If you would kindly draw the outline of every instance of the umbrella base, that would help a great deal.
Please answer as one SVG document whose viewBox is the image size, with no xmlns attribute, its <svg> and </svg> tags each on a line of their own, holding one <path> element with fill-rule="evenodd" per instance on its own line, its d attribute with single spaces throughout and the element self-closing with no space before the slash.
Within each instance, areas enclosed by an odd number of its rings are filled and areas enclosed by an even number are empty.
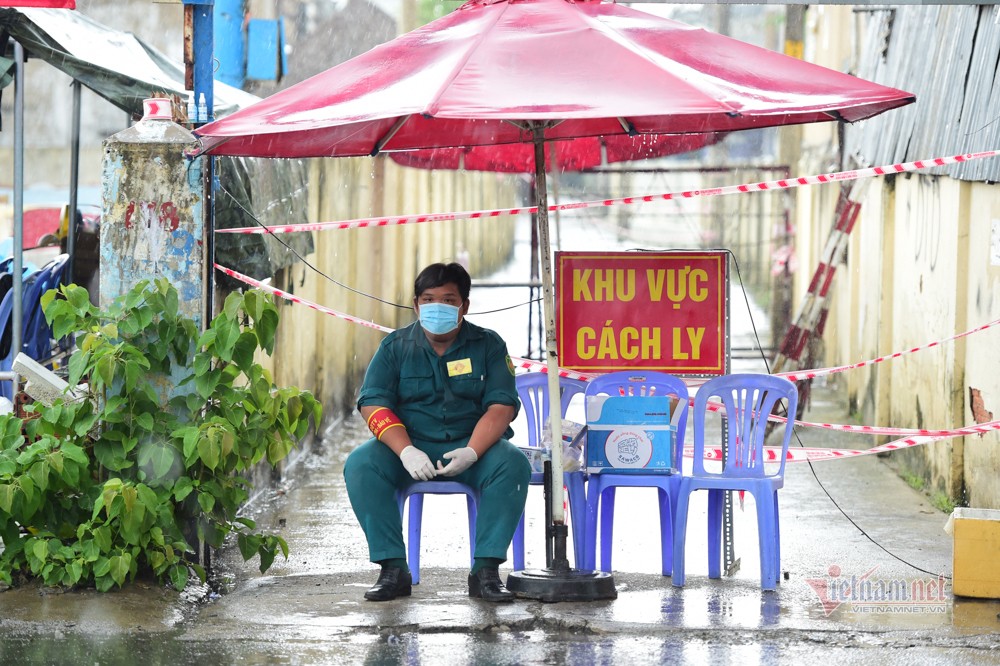
<svg viewBox="0 0 1000 666">
<path fill-rule="evenodd" d="M 506 587 L 519 598 L 535 599 L 544 602 L 612 600 L 618 598 L 612 575 L 608 573 L 596 571 L 584 571 L 572 569 L 558 570 L 550 569 L 513 571 L 509 574 Z"/>
</svg>

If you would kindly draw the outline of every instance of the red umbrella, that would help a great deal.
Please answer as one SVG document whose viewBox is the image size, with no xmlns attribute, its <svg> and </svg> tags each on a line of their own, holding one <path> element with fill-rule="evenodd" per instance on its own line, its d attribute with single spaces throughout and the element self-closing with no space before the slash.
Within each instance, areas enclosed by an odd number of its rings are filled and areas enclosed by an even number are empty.
<svg viewBox="0 0 1000 666">
<path fill-rule="evenodd" d="M 914 101 L 912 94 L 873 83 L 710 32 L 613 3 L 563 0 L 471 0 L 450 14 L 198 130 L 206 150 L 214 154 L 285 157 L 370 155 L 389 150 L 532 142 L 534 124 L 538 124 L 546 140 L 628 134 L 700 133 L 832 120 L 856 121 Z"/>
<path fill-rule="evenodd" d="M 711 134 L 658 135 L 616 135 L 605 137 L 585 137 L 549 143 L 545 147 L 545 171 L 573 172 L 612 163 L 649 159 L 693 151 L 716 143 L 724 135 Z M 487 146 L 471 146 L 413 150 L 389 153 L 390 157 L 399 165 L 428 169 L 487 171 L 510 173 L 535 173 L 534 152 L 532 144 L 518 143 Z"/>
<path fill-rule="evenodd" d="M 384 151 L 522 143 L 533 144 L 546 321 L 546 343 L 553 414 L 560 413 L 543 142 L 570 138 L 624 135 L 706 133 L 831 120 L 857 121 L 915 101 L 913 95 L 621 5 L 593 0 L 471 0 L 450 14 L 198 130 L 205 152 L 221 155 L 293 157 L 374 155 Z M 551 483 L 552 521 L 564 529 L 562 483 Z M 561 449 L 552 449 L 552 479 L 562 479 Z M 559 562 L 565 561 L 565 531 L 555 549 Z M 552 419 L 553 441 L 561 441 L 560 419 Z"/>
</svg>

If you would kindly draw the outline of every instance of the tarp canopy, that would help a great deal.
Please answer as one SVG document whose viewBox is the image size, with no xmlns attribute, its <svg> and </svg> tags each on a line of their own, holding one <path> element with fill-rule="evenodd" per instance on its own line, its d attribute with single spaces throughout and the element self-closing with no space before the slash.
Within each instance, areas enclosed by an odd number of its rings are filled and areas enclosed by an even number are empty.
<svg viewBox="0 0 1000 666">
<path fill-rule="evenodd" d="M 99 23 L 79 12 L 60 9 L 24 9 L 0 8 L 0 29 L 18 41 L 31 56 L 48 62 L 116 106 L 137 116 L 142 114 L 142 101 L 158 91 L 186 98 L 183 67 L 134 34 L 117 30 Z M 216 81 L 214 85 L 214 108 L 216 116 L 222 116 L 258 101 L 257 96 Z"/>
<path fill-rule="evenodd" d="M 184 68 L 135 35 L 108 27 L 78 12 L 60 9 L 22 9 L 0 8 L 0 44 L 6 45 L 6 34 L 17 40 L 31 57 L 51 64 L 115 106 L 138 116 L 142 114 L 142 101 L 156 93 L 176 94 L 185 97 Z M 219 160 L 218 173 L 223 190 L 216 198 L 216 228 L 251 226 L 257 221 L 263 224 L 307 223 L 306 168 L 301 162 L 293 160 L 276 163 L 266 160 L 224 158 Z M 277 269 L 299 261 L 295 254 L 305 255 L 313 251 L 312 234 L 303 231 L 281 242 L 269 237 L 250 238 L 246 236 L 218 239 L 215 247 L 217 260 L 259 279 L 271 277 Z M 216 81 L 214 85 L 214 109 L 217 117 L 224 116 L 259 100 L 257 96 Z M 13 61 L 0 56 L 0 89 L 13 80 Z"/>
<path fill-rule="evenodd" d="M 75 9 L 75 0 L 7 0 L 4 5 L 19 7 L 43 7 L 69 9 Z"/>
</svg>

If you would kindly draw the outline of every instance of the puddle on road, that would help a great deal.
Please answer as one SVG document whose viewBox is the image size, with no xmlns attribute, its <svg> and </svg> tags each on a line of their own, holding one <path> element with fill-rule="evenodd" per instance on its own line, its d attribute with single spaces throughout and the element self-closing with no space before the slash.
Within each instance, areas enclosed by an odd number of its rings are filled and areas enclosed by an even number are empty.
<svg viewBox="0 0 1000 666">
<path fill-rule="evenodd" d="M 332 636 L 324 640 L 286 642 L 264 636 L 253 640 L 187 641 L 180 635 L 139 636 L 112 640 L 91 640 L 77 635 L 61 638 L 35 638 L 29 641 L 8 637 L 0 645 L 0 663 L 79 664 L 165 666 L 179 664 L 245 664 L 249 666 L 280 664 L 342 664 L 430 666 L 445 663 L 453 665 L 499 665 L 532 663 L 558 665 L 599 665 L 671 663 L 702 664 L 741 664 L 802 663 L 816 659 L 817 641 L 789 639 L 777 634 L 765 640 L 748 640 L 735 635 L 695 636 L 683 633 L 665 636 L 637 636 L 593 637 L 531 631 L 500 634 L 464 633 Z M 950 647 L 912 646 L 898 650 L 856 643 L 850 646 L 822 646 L 824 660 L 839 664 L 905 664 L 918 663 L 957 664 L 990 661 L 983 650 Z"/>
</svg>

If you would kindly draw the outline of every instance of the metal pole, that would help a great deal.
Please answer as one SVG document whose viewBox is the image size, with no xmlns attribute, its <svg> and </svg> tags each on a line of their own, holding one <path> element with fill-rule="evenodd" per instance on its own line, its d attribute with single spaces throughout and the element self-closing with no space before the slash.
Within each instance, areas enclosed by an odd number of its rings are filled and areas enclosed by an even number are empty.
<svg viewBox="0 0 1000 666">
<path fill-rule="evenodd" d="M 554 205 L 559 203 L 559 172 L 557 157 L 557 148 L 558 142 L 553 142 L 550 147 L 551 149 L 551 158 L 552 164 L 550 169 L 552 181 L 553 199 Z M 557 250 L 561 250 L 561 220 L 560 209 L 554 211 L 555 221 L 555 246 Z"/>
<path fill-rule="evenodd" d="M 192 90 L 196 109 L 200 109 L 204 100 L 205 117 L 192 124 L 197 126 L 214 121 L 214 0 L 184 0 L 184 41 L 185 83 Z M 214 231 L 215 219 L 214 202 L 215 180 L 215 158 L 207 155 L 204 168 L 205 186 L 206 262 L 204 275 L 205 279 L 205 309 L 203 320 L 206 328 L 214 315 L 214 298 L 215 294 L 214 279 Z"/>
<path fill-rule="evenodd" d="M 723 505 L 723 570 L 727 576 L 733 576 L 739 570 L 741 561 L 736 555 L 735 550 L 733 514 L 733 491 L 725 491 Z M 726 328 L 727 332 L 725 343 L 725 366 L 724 371 L 727 375 L 732 372 L 731 355 L 731 331 L 729 315 L 727 314 Z M 724 309 L 725 313 L 730 313 L 730 279 L 732 255 L 727 253 L 725 268 L 725 281 L 726 289 Z M 729 422 L 729 417 L 722 419 L 722 434 L 721 439 L 723 455 L 723 466 L 727 462 L 726 457 Z"/>
<path fill-rule="evenodd" d="M 561 408 L 558 357 L 555 335 L 554 299 L 552 282 L 551 247 L 548 223 L 547 198 L 544 147 L 544 129 L 542 125 L 533 126 L 536 173 L 536 202 L 538 214 L 539 247 L 546 328 L 546 349 L 549 398 L 549 420 L 552 434 L 550 500 L 552 524 L 549 526 L 554 547 L 552 569 L 569 569 L 566 553 L 567 528 L 565 524 L 563 482 Z"/>
<path fill-rule="evenodd" d="M 538 267 L 538 213 L 532 213 L 530 217 L 530 280 L 533 284 L 539 280 Z M 536 287 L 529 287 L 528 336 L 526 357 L 532 358 L 532 341 L 534 324 L 533 317 L 535 307 L 533 302 L 538 292 Z M 537 198 L 536 184 L 537 176 L 532 173 L 529 189 L 529 201 L 536 202 Z M 539 334 L 539 360 L 542 359 L 541 352 L 543 348 L 543 338 Z M 542 315 L 539 310 L 539 332 L 541 332 L 542 321 Z"/>
<path fill-rule="evenodd" d="M 200 158 L 205 160 L 204 168 L 205 172 L 205 208 L 206 240 L 204 273 L 205 291 L 205 311 L 203 317 L 203 328 L 207 329 L 215 315 L 214 305 L 215 299 L 215 275 L 214 264 L 215 245 L 214 241 L 215 235 L 215 156 L 207 155 Z"/>
<path fill-rule="evenodd" d="M 552 486 L 552 470 L 550 461 L 544 461 L 543 466 L 543 497 L 545 504 L 545 509 L 544 514 L 546 529 L 546 568 L 553 569 L 553 540 L 548 533 L 549 526 L 552 526 L 552 521 L 550 497 L 550 490 Z"/>
<path fill-rule="evenodd" d="M 20 43 L 14 40 L 15 74 L 14 125 L 14 171 L 13 194 L 14 199 L 13 260 L 13 294 L 11 356 L 14 357 L 21 352 L 22 336 L 23 254 L 23 217 L 24 161 L 24 50 Z M 17 388 L 15 379 L 14 394 Z"/>
<path fill-rule="evenodd" d="M 75 257 L 76 225 L 78 205 L 79 170 L 81 107 L 81 98 L 82 84 L 77 80 L 73 81 L 73 103 L 71 153 L 71 164 L 67 237 L 67 252 L 68 256 L 66 273 L 69 282 L 73 282 L 73 270 Z"/>
<path fill-rule="evenodd" d="M 214 118 L 214 0 L 184 0 L 186 28 L 190 17 L 191 32 L 190 41 L 192 49 L 192 61 L 191 74 L 196 106 L 200 104 L 202 95 L 204 95 L 207 118 L 199 119 L 200 123 L 211 122 Z M 189 37 L 185 35 L 186 42 Z"/>
<path fill-rule="evenodd" d="M 214 0 L 200 0 L 194 11 L 194 89 L 199 107 L 203 93 L 207 115 L 202 122 L 212 122 L 214 118 Z M 204 168 L 206 183 L 205 213 L 206 231 L 205 297 L 206 305 L 203 321 L 206 329 L 214 315 L 214 298 L 215 294 L 214 279 L 214 235 L 215 213 L 214 199 L 215 183 L 215 157 L 206 155 Z"/>
</svg>

